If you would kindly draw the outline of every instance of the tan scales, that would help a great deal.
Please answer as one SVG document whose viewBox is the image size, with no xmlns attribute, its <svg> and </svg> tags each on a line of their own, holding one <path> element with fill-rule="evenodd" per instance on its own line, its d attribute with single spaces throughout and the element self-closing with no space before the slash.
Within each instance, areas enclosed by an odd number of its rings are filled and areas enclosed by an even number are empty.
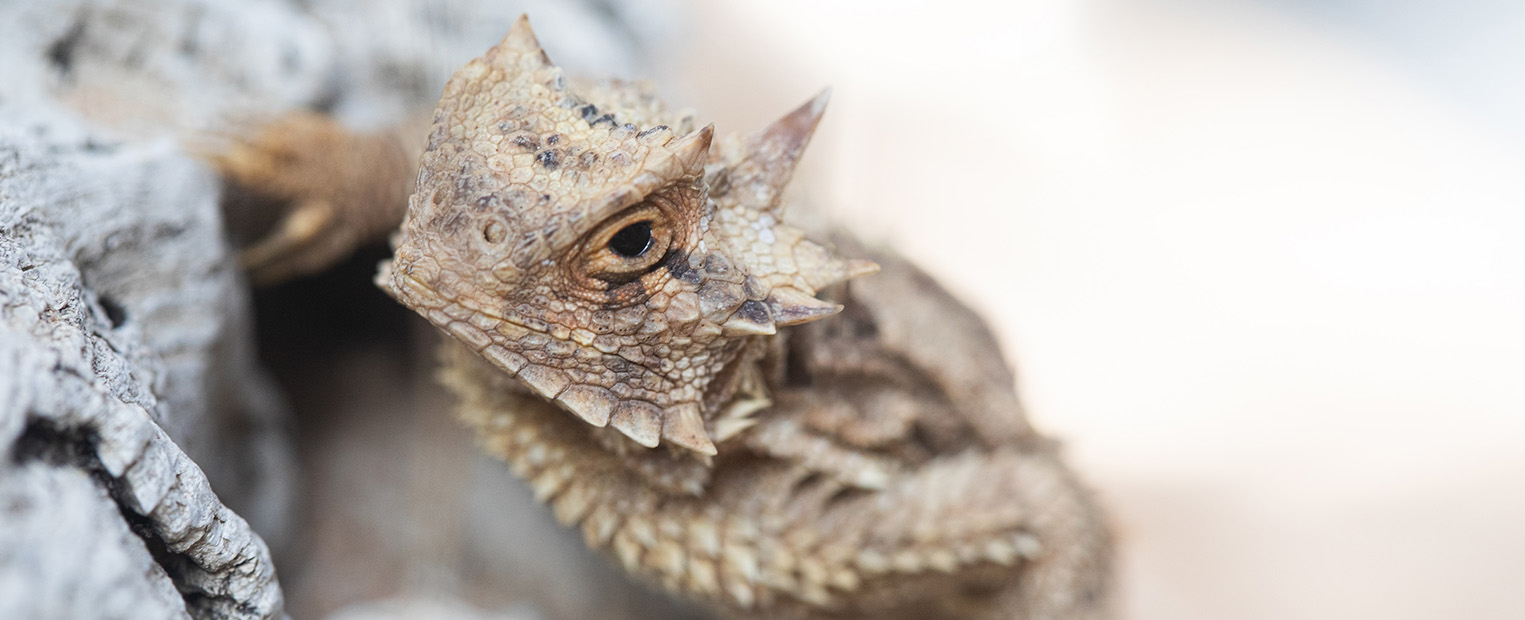
<svg viewBox="0 0 1525 620">
<path fill-rule="evenodd" d="M 306 142 L 369 151 L 389 164 L 357 167 L 385 174 L 401 166 L 421 123 L 370 136 L 346 134 L 330 123 L 302 119 L 213 158 L 228 177 L 294 203 L 284 223 L 244 255 L 256 279 L 275 280 L 318 268 L 370 234 L 396 226 L 398 197 L 412 193 L 392 259 L 381 266 L 377 285 L 454 338 L 442 351 L 441 379 L 460 399 L 459 413 L 489 451 L 505 460 L 557 517 L 630 572 L 737 618 L 1103 618 L 1108 614 L 1110 538 L 1089 493 L 1060 462 L 1055 445 L 1028 427 L 1006 366 L 982 322 L 913 266 L 886 252 L 865 260 L 844 257 L 785 222 L 784 188 L 826 105 L 825 93 L 757 132 L 722 136 L 689 113 L 670 112 L 646 85 L 614 80 L 578 85 L 551 62 L 522 17 L 502 42 L 452 76 L 433 116 L 414 186 L 391 175 L 367 185 L 364 175 L 322 176 L 290 166 L 277 170 L 271 153 Z M 834 245 L 864 254 L 852 237 L 837 232 Z"/>
</svg>

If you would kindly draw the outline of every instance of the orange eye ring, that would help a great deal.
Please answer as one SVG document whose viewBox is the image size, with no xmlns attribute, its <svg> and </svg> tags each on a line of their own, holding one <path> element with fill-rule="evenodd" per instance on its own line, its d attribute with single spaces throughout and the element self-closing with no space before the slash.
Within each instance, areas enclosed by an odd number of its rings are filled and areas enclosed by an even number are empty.
<svg viewBox="0 0 1525 620">
<path fill-rule="evenodd" d="M 582 255 L 581 271 L 585 276 L 611 284 L 621 284 L 639 277 L 656 267 L 668 252 L 673 240 L 672 224 L 661 208 L 649 203 L 640 203 L 607 220 L 588 236 Z"/>
</svg>

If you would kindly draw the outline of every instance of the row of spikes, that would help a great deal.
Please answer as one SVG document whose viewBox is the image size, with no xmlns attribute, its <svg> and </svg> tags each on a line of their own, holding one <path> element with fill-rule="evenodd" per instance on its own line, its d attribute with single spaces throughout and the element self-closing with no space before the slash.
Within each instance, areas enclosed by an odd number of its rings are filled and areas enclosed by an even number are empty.
<svg viewBox="0 0 1525 620">
<path fill-rule="evenodd" d="M 672 163 L 692 175 L 704 166 L 704 153 L 709 153 L 709 163 L 727 170 L 727 196 L 745 207 L 764 212 L 776 212 L 781 194 L 821 118 L 830 96 L 829 88 L 760 131 L 744 137 L 739 147 L 711 150 L 713 124 L 667 144 Z M 682 403 L 665 408 L 639 400 L 621 401 L 605 390 L 584 386 L 568 386 L 557 394 L 554 401 L 594 427 L 612 426 L 640 445 L 653 449 L 663 440 L 706 456 L 718 453 L 698 403 Z M 816 298 L 813 293 L 788 286 L 774 287 L 762 301 L 742 301 L 721 325 L 723 335 L 733 337 L 775 334 L 779 326 L 797 325 L 839 313 L 843 306 Z M 521 16 L 491 55 L 507 52 L 535 59 L 546 67 L 552 63 L 532 32 L 527 16 Z M 821 286 L 878 271 L 877 264 L 860 260 L 843 261 L 833 258 L 823 267 L 817 283 Z M 748 406 L 726 412 L 723 429 L 717 427 L 716 438 L 723 440 L 751 424 L 747 420 L 764 400 L 755 397 L 747 400 Z M 534 385 L 537 368 L 531 365 L 518 372 L 520 379 Z"/>
</svg>

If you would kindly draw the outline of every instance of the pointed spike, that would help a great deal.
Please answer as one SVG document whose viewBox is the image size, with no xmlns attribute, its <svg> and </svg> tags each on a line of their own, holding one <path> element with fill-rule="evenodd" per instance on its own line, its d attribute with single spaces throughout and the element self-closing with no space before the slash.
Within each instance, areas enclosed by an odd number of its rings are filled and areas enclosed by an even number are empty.
<svg viewBox="0 0 1525 620">
<path fill-rule="evenodd" d="M 754 397 L 734 401 L 728 406 L 722 416 L 724 418 L 742 419 L 751 417 L 754 414 L 772 406 L 772 400 L 766 397 Z"/>
<path fill-rule="evenodd" d="M 488 53 L 491 57 L 506 51 L 525 56 L 537 56 L 541 63 L 548 66 L 553 64 L 540 44 L 531 27 L 527 14 L 521 14 L 496 48 Z"/>
<path fill-rule="evenodd" d="M 564 407 L 588 423 L 596 427 L 603 427 L 607 425 L 618 399 L 612 392 L 601 387 L 581 385 L 572 385 L 565 390 L 555 399 Z"/>
<path fill-rule="evenodd" d="M 773 290 L 767 300 L 777 325 L 787 326 L 801 324 L 834 315 L 843 309 L 843 305 L 825 301 L 791 287 L 781 287 Z"/>
<path fill-rule="evenodd" d="M 724 441 L 757 424 L 759 420 L 756 418 L 736 418 L 734 419 L 725 419 L 717 421 L 715 439 L 720 441 Z"/>
<path fill-rule="evenodd" d="M 832 88 L 828 86 L 822 89 L 812 100 L 801 106 L 801 109 L 808 109 L 813 125 L 818 124 L 826 106 L 829 102 L 832 94 Z"/>
<path fill-rule="evenodd" d="M 698 404 L 694 403 L 684 403 L 670 408 L 665 412 L 662 430 L 662 438 L 674 444 L 702 454 L 713 456 L 718 453 L 705 428 Z"/>
<path fill-rule="evenodd" d="M 744 140 L 742 159 L 734 169 L 731 186 L 748 190 L 737 193 L 741 200 L 753 208 L 766 209 L 774 207 L 777 198 L 792 177 L 793 172 L 819 123 L 831 93 L 829 87 L 809 101 Z"/>
<path fill-rule="evenodd" d="M 656 405 L 643 401 L 630 400 L 618 403 L 612 412 L 609 424 L 640 445 L 653 449 L 659 444 L 662 428 L 662 412 Z"/>
<path fill-rule="evenodd" d="M 792 147 L 795 155 L 807 145 L 820 121 L 831 95 L 831 88 L 827 87 L 810 100 L 801 105 L 770 125 L 757 135 L 754 139 L 764 138 L 781 142 Z"/>
<path fill-rule="evenodd" d="M 595 506 L 583 521 L 583 530 L 585 538 L 593 545 L 601 546 L 608 543 L 621 523 L 621 517 L 612 508 L 605 506 Z"/>
<path fill-rule="evenodd" d="M 872 261 L 863 259 L 851 259 L 846 262 L 846 270 L 848 278 L 854 278 L 871 275 L 879 272 L 881 268 L 878 264 Z"/>
<path fill-rule="evenodd" d="M 732 402 L 715 421 L 715 426 L 714 440 L 722 442 L 751 427 L 760 420 L 752 415 L 773 405 L 769 398 L 745 398 Z"/>
<path fill-rule="evenodd" d="M 558 496 L 552 506 L 555 518 L 562 526 L 572 526 L 578 523 L 588 512 L 593 507 L 591 494 L 583 487 L 574 485 Z"/>
<path fill-rule="evenodd" d="M 721 326 L 723 336 L 770 335 L 776 334 L 777 330 L 770 312 L 768 306 L 758 301 L 749 300 L 742 303 Z"/>
<path fill-rule="evenodd" d="M 669 142 L 665 147 L 673 156 L 678 164 L 682 174 L 690 176 L 702 174 L 704 166 L 708 158 L 710 148 L 714 134 L 714 125 L 712 123 L 681 138 Z"/>
<path fill-rule="evenodd" d="M 641 560 L 645 549 L 631 536 L 625 533 L 629 530 L 621 530 L 614 536 L 612 547 L 617 557 L 627 572 L 636 573 L 641 567 Z"/>
<path fill-rule="evenodd" d="M 786 176 L 792 169 L 793 165 L 809 142 L 823 114 L 830 97 L 831 89 L 826 88 L 809 101 L 801 105 L 763 129 L 747 138 L 747 146 L 750 156 L 767 155 L 769 160 L 788 159 L 780 162 Z"/>
</svg>

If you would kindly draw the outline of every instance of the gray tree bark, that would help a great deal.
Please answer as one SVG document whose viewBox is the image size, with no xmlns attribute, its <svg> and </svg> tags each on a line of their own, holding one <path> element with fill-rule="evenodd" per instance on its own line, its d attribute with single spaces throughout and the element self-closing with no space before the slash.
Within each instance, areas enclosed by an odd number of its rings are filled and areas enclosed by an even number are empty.
<svg viewBox="0 0 1525 620">
<path fill-rule="evenodd" d="M 499 39 L 519 12 L 529 10 L 563 64 L 586 73 L 631 75 L 642 60 L 640 50 L 665 32 L 666 21 L 630 3 L 229 0 L 124 0 L 39 2 L 0 0 L 0 618 L 280 618 L 286 613 L 273 561 L 307 525 L 293 503 L 311 472 L 299 471 L 286 403 L 255 357 L 249 288 L 236 268 L 219 207 L 221 183 L 190 151 L 294 108 L 322 107 L 357 125 L 380 125 L 433 101 L 449 72 Z M 354 617 L 391 616 L 424 604 L 435 617 L 475 617 L 457 603 L 400 603 L 350 610 Z"/>
</svg>

